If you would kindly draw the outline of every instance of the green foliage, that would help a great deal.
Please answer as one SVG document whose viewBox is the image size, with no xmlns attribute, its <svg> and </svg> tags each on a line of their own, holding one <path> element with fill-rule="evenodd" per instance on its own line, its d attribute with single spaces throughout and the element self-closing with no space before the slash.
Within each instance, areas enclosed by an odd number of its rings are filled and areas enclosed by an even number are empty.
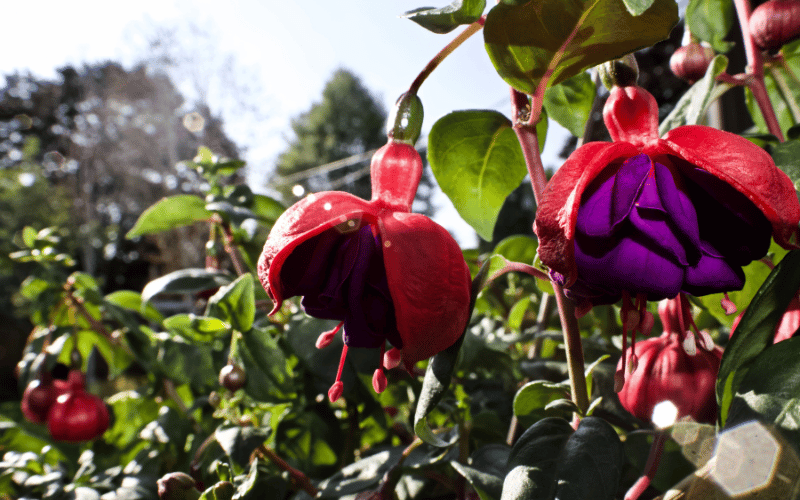
<svg viewBox="0 0 800 500">
<path fill-rule="evenodd" d="M 708 42 L 717 52 L 726 53 L 732 48 L 734 44 L 725 40 L 733 24 L 735 14 L 733 3 L 722 0 L 691 0 L 688 4 L 685 15 L 687 24 L 692 34 L 701 40 Z"/>
<path fill-rule="evenodd" d="M 484 31 L 484 39 L 487 51 L 498 73 L 508 83 L 521 92 L 533 95 L 543 78 L 545 87 L 553 86 L 594 66 L 648 46 L 668 37 L 669 33 L 678 21 L 677 4 L 670 0 L 656 0 L 648 10 L 639 16 L 632 16 L 622 0 L 596 0 L 588 2 L 566 2 L 548 0 L 544 2 L 531 2 L 513 6 L 502 3 L 494 6 L 487 16 Z M 557 24 L 551 21 L 558 18 Z"/>
<path fill-rule="evenodd" d="M 505 199 L 520 183 L 527 172 L 521 148 L 508 118 L 496 111 L 456 111 L 438 120 L 430 131 L 428 157 L 434 174 L 440 187 L 451 200 L 461 215 L 478 233 L 484 240 L 491 241 L 496 220 Z M 544 133 L 539 141 L 543 144 Z"/>
<path fill-rule="evenodd" d="M 460 25 L 473 23 L 479 19 L 485 8 L 486 0 L 454 0 L 450 5 L 440 8 L 423 7 L 407 12 L 402 16 L 413 21 L 432 32 L 441 34 L 448 33 Z"/>
<path fill-rule="evenodd" d="M 718 55 L 711 62 L 704 77 L 693 85 L 681 98 L 667 117 L 661 123 L 659 127 L 659 134 L 664 136 L 668 131 L 680 126 L 698 124 L 705 115 L 709 105 L 730 87 L 729 85 L 716 83 L 716 78 L 727 69 L 728 61 L 727 57 Z"/>
<path fill-rule="evenodd" d="M 549 117 L 553 119 L 577 137 L 582 137 L 586 123 L 589 117 L 596 95 L 596 87 L 590 75 L 584 72 L 574 76 L 550 88 L 545 92 L 544 107 Z"/>
</svg>

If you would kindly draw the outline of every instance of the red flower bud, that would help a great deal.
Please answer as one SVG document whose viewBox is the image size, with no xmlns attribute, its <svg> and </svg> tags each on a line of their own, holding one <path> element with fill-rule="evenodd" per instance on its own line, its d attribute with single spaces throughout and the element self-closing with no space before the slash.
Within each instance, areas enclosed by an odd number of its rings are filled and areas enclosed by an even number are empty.
<svg viewBox="0 0 800 500">
<path fill-rule="evenodd" d="M 703 341 L 706 336 L 699 334 L 701 340 L 695 344 L 695 336 L 689 329 L 693 326 L 687 300 L 679 298 L 662 301 L 659 306 L 659 314 L 665 327 L 664 332 L 660 337 L 640 341 L 623 353 L 616 369 L 625 376 L 624 384 L 618 394 L 621 404 L 632 414 L 643 421 L 652 421 L 654 408 L 660 403 L 669 400 L 677 409 L 677 418 L 688 416 L 701 423 L 712 423 L 716 420 L 717 408 L 715 392 L 715 384 L 723 349 Z M 626 371 L 625 360 L 631 357 L 633 348 L 637 359 L 636 367 L 630 372 Z"/>
<path fill-rule="evenodd" d="M 30 382 L 23 394 L 21 404 L 21 409 L 26 419 L 33 423 L 42 424 L 46 421 L 48 412 L 58 396 L 67 389 L 66 381 L 60 380 L 53 381 L 49 374 L 44 374 L 38 379 Z"/>
<path fill-rule="evenodd" d="M 670 68 L 675 75 L 691 83 L 698 81 L 704 76 L 714 55 L 713 49 L 696 42 L 692 42 L 675 50 L 670 59 Z"/>
<path fill-rule="evenodd" d="M 60 394 L 50 408 L 47 418 L 48 429 L 52 437 L 59 441 L 78 442 L 91 440 L 100 436 L 108 429 L 110 420 L 108 411 L 103 401 L 98 397 L 85 391 L 84 375 L 78 370 L 72 370 L 69 375 L 69 384 L 64 393 Z"/>
<path fill-rule="evenodd" d="M 341 360 L 344 364 L 347 346 L 386 350 L 386 342 L 399 351 L 389 350 L 384 367 L 389 369 L 400 357 L 407 368 L 451 346 L 462 334 L 468 321 L 470 296 L 470 273 L 458 245 L 445 229 L 423 215 L 409 213 L 422 172 L 422 161 L 416 150 L 408 144 L 391 141 L 374 155 L 371 166 L 372 200 L 366 201 L 344 192 L 326 192 L 311 194 L 288 209 L 273 226 L 258 264 L 258 277 L 279 310 L 282 300 L 294 296 L 303 296 L 302 304 L 307 314 L 318 318 L 339 320 L 340 326 L 325 334 L 316 342 L 319 347 L 328 346 L 336 332 L 342 328 L 345 347 Z M 342 395 L 342 384 L 337 382 L 328 393 L 332 401 Z M 385 377 L 380 374 L 375 379 L 374 389 L 383 390 Z"/>
<path fill-rule="evenodd" d="M 749 28 L 754 41 L 762 50 L 777 51 L 785 44 L 800 37 L 800 0 L 769 0 L 756 8 L 752 13 L 749 20 Z"/>
<path fill-rule="evenodd" d="M 200 491 L 196 488 L 196 481 L 190 476 L 181 472 L 173 472 L 165 475 L 157 481 L 158 495 L 160 500 L 197 500 L 201 495 Z"/>
</svg>

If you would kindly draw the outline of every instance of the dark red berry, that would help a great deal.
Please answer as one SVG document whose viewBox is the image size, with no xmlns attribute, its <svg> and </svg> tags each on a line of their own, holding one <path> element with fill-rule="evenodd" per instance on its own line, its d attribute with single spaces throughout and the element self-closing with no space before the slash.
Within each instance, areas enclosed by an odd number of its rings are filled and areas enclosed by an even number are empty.
<svg viewBox="0 0 800 500">
<path fill-rule="evenodd" d="M 55 388 L 51 382 L 44 382 L 38 379 L 29 383 L 24 392 L 22 398 L 21 406 L 22 412 L 26 419 L 34 423 L 41 424 L 45 422 L 50 409 L 57 396 Z"/>
<path fill-rule="evenodd" d="M 753 11 L 749 20 L 749 29 L 756 44 L 763 50 L 776 51 L 787 43 L 800 37 L 800 0 L 769 0 L 759 6 Z"/>
<path fill-rule="evenodd" d="M 675 75 L 691 83 L 698 81 L 704 76 L 709 65 L 714 56 L 713 48 L 704 46 L 696 42 L 692 42 L 677 49 L 670 58 L 670 68 Z"/>
<path fill-rule="evenodd" d="M 219 376 L 219 382 L 221 386 L 230 391 L 234 392 L 244 387 L 246 380 L 246 375 L 243 369 L 237 365 L 232 364 L 228 364 L 221 369 Z"/>
<path fill-rule="evenodd" d="M 57 441 L 77 442 L 88 441 L 99 437 L 108 429 L 110 421 L 109 413 L 102 399 L 85 391 L 84 375 L 78 370 L 72 370 L 69 375 L 68 387 L 65 392 L 57 396 L 48 413 L 47 418 L 48 429 L 52 437 Z"/>
</svg>

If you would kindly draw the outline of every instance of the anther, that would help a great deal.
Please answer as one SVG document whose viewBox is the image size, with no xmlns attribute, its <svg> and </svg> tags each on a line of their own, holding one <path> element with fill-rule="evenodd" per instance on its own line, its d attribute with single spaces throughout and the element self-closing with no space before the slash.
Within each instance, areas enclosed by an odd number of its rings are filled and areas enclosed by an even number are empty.
<svg viewBox="0 0 800 500">
<path fill-rule="evenodd" d="M 322 349 L 330 345 L 334 338 L 336 333 L 342 328 L 343 322 L 340 322 L 335 328 L 329 331 L 323 332 L 318 338 L 315 345 L 317 349 Z"/>
</svg>

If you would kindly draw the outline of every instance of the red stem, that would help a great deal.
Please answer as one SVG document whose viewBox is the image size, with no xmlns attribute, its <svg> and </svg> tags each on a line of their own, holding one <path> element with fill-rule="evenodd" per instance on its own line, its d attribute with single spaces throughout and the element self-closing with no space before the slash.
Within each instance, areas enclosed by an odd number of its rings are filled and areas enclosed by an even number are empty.
<svg viewBox="0 0 800 500">
<path fill-rule="evenodd" d="M 657 431 L 652 445 L 649 454 L 647 462 L 645 466 L 644 475 L 640 477 L 628 491 L 623 500 L 637 500 L 650 484 L 656 473 L 658 468 L 666 439 L 666 434 L 661 431 Z"/>
<path fill-rule="evenodd" d="M 781 142 L 785 140 L 765 87 L 763 67 L 764 63 L 762 55 L 755 43 L 749 29 L 749 20 L 751 13 L 750 0 L 733 0 L 741 28 L 745 51 L 748 64 L 746 70 L 747 75 L 751 77 L 745 81 L 751 91 L 766 123 L 769 132 Z"/>
</svg>

